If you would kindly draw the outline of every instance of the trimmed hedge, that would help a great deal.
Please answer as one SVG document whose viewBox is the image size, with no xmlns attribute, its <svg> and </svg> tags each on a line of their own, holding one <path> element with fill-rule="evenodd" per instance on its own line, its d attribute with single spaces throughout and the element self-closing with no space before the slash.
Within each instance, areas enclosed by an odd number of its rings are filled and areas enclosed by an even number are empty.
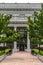
<svg viewBox="0 0 43 65">
<path fill-rule="evenodd" d="M 43 56 L 43 51 L 41 49 L 40 51 L 40 55 Z"/>
<path fill-rule="evenodd" d="M 5 55 L 6 54 L 12 49 L 6 49 L 5 51 Z"/>
<path fill-rule="evenodd" d="M 38 54 L 39 52 L 39 50 L 37 49 L 33 49 L 35 54 Z"/>
<path fill-rule="evenodd" d="M 0 56 L 4 53 L 3 49 L 2 52 L 0 49 Z"/>
<path fill-rule="evenodd" d="M 0 50 L 0 57 L 3 53 L 8 54 L 11 49 L 6 49 L 4 50 Z"/>
<path fill-rule="evenodd" d="M 43 51 L 41 50 L 40 49 L 40 53 L 39 53 L 39 49 L 33 49 L 35 54 L 40 54 L 42 57 L 43 55 Z"/>
</svg>

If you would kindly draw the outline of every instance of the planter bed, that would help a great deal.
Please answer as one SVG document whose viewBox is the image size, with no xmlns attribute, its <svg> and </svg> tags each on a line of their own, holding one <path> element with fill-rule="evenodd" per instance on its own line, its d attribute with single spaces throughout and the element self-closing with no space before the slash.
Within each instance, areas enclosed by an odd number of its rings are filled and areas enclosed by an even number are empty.
<svg viewBox="0 0 43 65">
<path fill-rule="evenodd" d="M 38 59 L 42 61 L 43 63 L 43 51 L 41 49 L 39 54 L 39 49 L 33 49 L 35 55 L 36 54 L 38 58 Z"/>
<path fill-rule="evenodd" d="M 6 54 L 2 54 L 0 57 L 0 62 L 6 58 Z"/>
<path fill-rule="evenodd" d="M 38 58 L 38 59 L 42 61 L 43 63 L 43 55 L 42 57 L 39 53 Z"/>
<path fill-rule="evenodd" d="M 12 52 L 11 49 L 7 49 L 3 50 L 0 50 L 0 62 L 5 59 L 7 55 L 11 55 Z"/>
<path fill-rule="evenodd" d="M 43 56 L 43 50 L 40 50 L 40 53 L 39 50 L 40 49 L 33 49 L 34 53 L 37 54 L 41 54 L 39 55 Z"/>
</svg>

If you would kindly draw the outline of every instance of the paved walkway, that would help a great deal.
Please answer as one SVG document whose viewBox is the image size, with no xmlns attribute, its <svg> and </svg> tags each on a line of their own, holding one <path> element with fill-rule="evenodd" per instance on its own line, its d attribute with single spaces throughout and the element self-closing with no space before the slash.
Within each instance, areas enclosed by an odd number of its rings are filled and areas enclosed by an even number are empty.
<svg viewBox="0 0 43 65">
<path fill-rule="evenodd" d="M 37 57 L 30 54 L 31 53 L 21 52 L 15 52 L 17 53 L 13 53 L 12 55 L 6 57 L 6 59 L 1 62 L 0 65 L 43 65 L 43 64 L 40 60 L 39 61 Z"/>
</svg>

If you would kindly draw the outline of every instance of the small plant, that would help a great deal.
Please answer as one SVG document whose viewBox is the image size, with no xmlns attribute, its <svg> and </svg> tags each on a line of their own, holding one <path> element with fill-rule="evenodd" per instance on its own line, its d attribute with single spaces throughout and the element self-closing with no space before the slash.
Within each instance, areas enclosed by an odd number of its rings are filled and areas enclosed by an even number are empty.
<svg viewBox="0 0 43 65">
<path fill-rule="evenodd" d="M 35 54 L 38 54 L 39 52 L 39 50 L 37 49 L 33 49 Z"/>
<path fill-rule="evenodd" d="M 40 53 L 39 53 L 39 49 L 33 49 L 34 53 L 36 54 L 41 54 L 39 55 L 43 56 L 43 51 L 41 50 L 40 49 Z"/>
<path fill-rule="evenodd" d="M 40 51 L 40 55 L 43 56 L 43 51 L 41 49 Z"/>
</svg>

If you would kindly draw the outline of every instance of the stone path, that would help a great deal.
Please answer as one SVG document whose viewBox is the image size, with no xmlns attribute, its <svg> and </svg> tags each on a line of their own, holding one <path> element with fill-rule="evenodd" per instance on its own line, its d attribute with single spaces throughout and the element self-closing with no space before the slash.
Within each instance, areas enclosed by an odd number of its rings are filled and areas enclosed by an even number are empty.
<svg viewBox="0 0 43 65">
<path fill-rule="evenodd" d="M 15 52 L 17 53 L 13 53 L 12 55 L 6 57 L 6 59 L 1 62 L 0 65 L 43 65 L 43 64 L 40 60 L 39 61 L 37 57 L 30 54 L 31 53 L 23 52 Z"/>
</svg>

